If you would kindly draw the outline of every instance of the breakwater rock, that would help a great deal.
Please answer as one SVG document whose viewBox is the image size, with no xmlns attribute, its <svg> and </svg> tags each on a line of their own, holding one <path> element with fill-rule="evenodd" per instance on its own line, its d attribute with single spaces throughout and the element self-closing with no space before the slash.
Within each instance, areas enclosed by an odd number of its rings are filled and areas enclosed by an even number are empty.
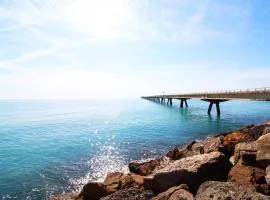
<svg viewBox="0 0 270 200">
<path fill-rule="evenodd" d="M 203 200 L 207 199 L 232 200 L 242 200 L 246 199 L 255 200 L 270 200 L 270 122 L 258 125 L 251 125 L 236 131 L 222 134 L 205 139 L 201 141 L 193 141 L 188 144 L 172 149 L 165 155 L 159 158 L 130 162 L 129 167 L 130 173 L 125 174 L 120 172 L 116 172 L 108 173 L 103 182 L 90 182 L 85 185 L 79 194 L 68 193 L 51 197 L 50 200 L 118 200 L 186 200 Z"/>
</svg>

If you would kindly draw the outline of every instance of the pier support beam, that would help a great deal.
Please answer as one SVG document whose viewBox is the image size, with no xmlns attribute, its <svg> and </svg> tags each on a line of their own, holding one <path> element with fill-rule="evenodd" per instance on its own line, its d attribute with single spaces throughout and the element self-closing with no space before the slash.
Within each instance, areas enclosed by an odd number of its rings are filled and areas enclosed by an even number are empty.
<svg viewBox="0 0 270 200">
<path fill-rule="evenodd" d="M 187 109 L 188 106 L 187 101 L 189 98 L 183 98 L 179 99 L 180 101 L 180 108 L 183 108 L 184 106 L 184 102 Z"/>
<path fill-rule="evenodd" d="M 167 103 L 167 104 L 172 105 L 172 98 L 168 98 Z"/>
<path fill-rule="evenodd" d="M 214 103 L 216 106 L 217 114 L 220 115 L 221 111 L 220 113 L 220 108 L 219 104 L 222 102 L 228 101 L 230 99 L 200 99 L 202 100 L 210 103 L 208 109 L 208 114 L 210 114 Z"/>
</svg>

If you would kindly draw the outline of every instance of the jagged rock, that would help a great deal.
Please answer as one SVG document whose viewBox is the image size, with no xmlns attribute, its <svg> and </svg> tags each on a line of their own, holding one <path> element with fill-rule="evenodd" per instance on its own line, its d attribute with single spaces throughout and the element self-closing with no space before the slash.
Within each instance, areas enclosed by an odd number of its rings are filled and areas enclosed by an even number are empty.
<svg viewBox="0 0 270 200">
<path fill-rule="evenodd" d="M 121 190 L 120 190 L 108 196 L 101 198 L 101 200 L 148 200 L 152 199 L 154 195 L 152 191 L 148 190 L 144 190 L 143 188 L 132 187 L 127 189 Z"/>
<path fill-rule="evenodd" d="M 151 159 L 139 161 L 134 161 L 130 163 L 129 162 L 128 168 L 129 166 L 129 171 L 133 173 L 138 174 L 143 176 L 151 174 L 154 169 L 161 164 L 162 160 L 162 158 L 158 158 L 156 159 Z"/>
<path fill-rule="evenodd" d="M 129 188 L 130 187 L 137 186 L 139 187 L 143 185 L 143 182 L 144 180 L 142 176 L 130 173 L 128 174 L 124 174 L 120 172 L 114 172 L 112 173 L 108 173 L 104 181 L 104 185 L 105 185 L 108 192 L 111 193 L 115 192 L 121 189 Z"/>
<path fill-rule="evenodd" d="M 65 194 L 61 194 L 53 196 L 50 197 L 49 200 L 83 200 L 81 196 L 79 199 L 78 196 L 80 194 L 76 193 L 63 193 Z"/>
<path fill-rule="evenodd" d="M 187 185 L 183 184 L 182 185 L 169 188 L 169 189 L 164 192 L 161 193 L 154 197 L 152 200 L 168 200 L 175 191 L 176 193 L 176 191 L 181 189 L 182 190 L 187 190 L 189 189 Z"/>
<path fill-rule="evenodd" d="M 106 188 L 106 186 L 102 183 L 94 182 L 90 182 L 85 185 L 84 186 L 78 197 L 81 198 L 83 198 L 85 200 L 99 200 L 100 198 L 105 196 L 109 194 L 109 193 Z"/>
<path fill-rule="evenodd" d="M 270 198 L 270 197 L 256 192 L 256 191 L 249 188 L 246 188 L 236 183 L 230 182 L 206 181 L 199 188 L 196 196 L 196 200 L 205 200 L 209 199 L 220 200 L 269 200 Z"/>
<path fill-rule="evenodd" d="M 245 133 L 238 132 L 234 132 L 232 133 L 231 133 L 225 136 L 224 139 L 223 144 L 226 150 L 226 152 L 229 156 L 233 155 L 233 154 L 235 147 L 236 144 L 242 142 L 247 141 L 251 141 L 254 139 L 251 136 Z"/>
<path fill-rule="evenodd" d="M 269 184 L 270 186 L 270 164 L 266 169 L 266 174 L 265 178 L 268 185 Z"/>
<path fill-rule="evenodd" d="M 236 163 L 240 160 L 243 160 L 243 157 L 248 155 L 246 154 L 254 154 L 256 158 L 256 162 L 255 163 L 251 163 L 249 164 L 256 166 L 257 164 L 260 168 L 265 169 L 269 164 L 270 166 L 270 133 L 263 135 L 257 140 L 253 142 L 245 142 L 237 144 L 235 148 L 234 158 L 234 162 Z"/>
<path fill-rule="evenodd" d="M 167 200 L 194 200 L 194 198 L 193 193 L 192 195 L 189 191 L 182 189 L 180 189 L 176 191 L 170 196 L 171 197 Z"/>
<path fill-rule="evenodd" d="M 183 158 L 174 162 L 159 170 L 155 170 L 153 174 L 148 176 L 144 178 L 144 187 L 152 190 L 156 193 L 163 192 L 171 187 L 176 186 L 182 184 L 187 184 L 190 188 L 193 193 L 194 193 L 202 182 L 209 180 L 227 180 L 227 175 L 231 167 L 231 164 L 226 157 L 222 153 L 218 152 L 212 152 L 208 154 L 196 155 L 191 157 Z"/>
<path fill-rule="evenodd" d="M 203 146 L 204 153 L 209 153 L 214 151 L 218 151 L 223 152 L 224 150 L 223 142 L 224 138 L 224 136 L 216 136 L 218 137 L 213 137 L 206 139 L 203 143 L 204 148 Z"/>
<path fill-rule="evenodd" d="M 261 184 L 265 184 L 265 171 L 261 169 L 251 166 L 246 166 L 238 164 L 231 169 L 228 175 L 228 181 L 233 182 L 235 182 L 245 187 L 249 187 L 255 189 L 262 187 L 264 187 L 265 186 L 260 186 Z"/>
<path fill-rule="evenodd" d="M 267 133 L 264 133 L 265 129 L 268 127 L 270 127 L 270 125 L 266 123 L 264 124 L 258 125 L 247 129 L 241 132 L 251 135 L 253 138 L 254 136 L 255 141 L 256 140 L 262 135 Z"/>
<path fill-rule="evenodd" d="M 177 160 L 183 158 L 190 157 L 195 155 L 202 154 L 204 153 L 203 148 L 203 144 L 200 142 L 192 141 L 192 142 L 182 147 L 181 148 L 177 147 L 167 153 L 166 156 L 172 160 Z"/>
</svg>

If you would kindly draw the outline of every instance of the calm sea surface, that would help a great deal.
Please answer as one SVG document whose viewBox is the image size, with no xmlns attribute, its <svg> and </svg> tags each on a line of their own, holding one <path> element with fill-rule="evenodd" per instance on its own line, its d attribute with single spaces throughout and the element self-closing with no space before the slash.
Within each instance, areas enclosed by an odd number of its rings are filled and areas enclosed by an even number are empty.
<svg viewBox="0 0 270 200">
<path fill-rule="evenodd" d="M 172 107 L 138 99 L 131 99 L 127 100 L 112 100 L 104 101 L 82 100 L 4 100 L 0 101 L 0 199 L 46 199 L 49 195 L 65 191 L 78 191 L 82 185 L 89 180 L 102 180 L 107 171 L 126 171 L 128 162 L 133 159 L 147 158 L 160 155 L 166 152 L 175 145 L 184 143 L 194 139 L 199 139 L 216 133 L 228 131 L 253 123 L 259 123 L 270 119 L 270 102 L 254 101 L 229 101 L 221 104 L 221 117 L 216 116 L 215 112 L 211 115 L 207 115 L 208 103 L 197 100 L 189 100 L 189 109 L 179 109 L 179 101 L 174 101 Z"/>
</svg>

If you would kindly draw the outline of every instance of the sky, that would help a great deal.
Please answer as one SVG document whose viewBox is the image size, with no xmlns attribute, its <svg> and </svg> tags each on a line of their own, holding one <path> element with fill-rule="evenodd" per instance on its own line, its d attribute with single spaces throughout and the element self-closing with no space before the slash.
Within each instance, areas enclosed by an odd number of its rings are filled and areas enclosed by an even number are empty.
<svg viewBox="0 0 270 200">
<path fill-rule="evenodd" d="M 117 98 L 138 97 L 145 95 L 210 91 L 270 87 L 270 1 L 266 0 L 155 0 L 0 0 L 0 99 L 92 98 Z"/>
</svg>

